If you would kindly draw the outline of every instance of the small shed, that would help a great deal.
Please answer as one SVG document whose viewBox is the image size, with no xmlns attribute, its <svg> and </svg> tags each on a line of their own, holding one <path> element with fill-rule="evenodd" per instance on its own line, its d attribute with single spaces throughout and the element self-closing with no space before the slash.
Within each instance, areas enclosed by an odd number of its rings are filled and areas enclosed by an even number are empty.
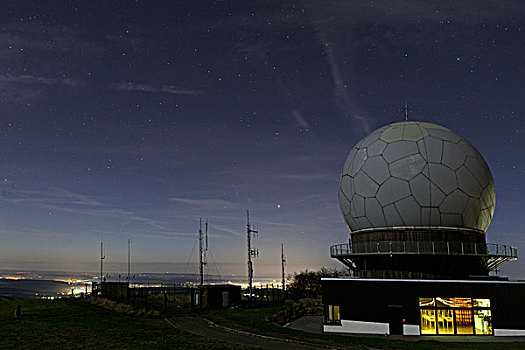
<svg viewBox="0 0 525 350">
<path fill-rule="evenodd" d="M 129 296 L 129 284 L 126 282 L 109 282 L 103 281 L 105 282 L 97 283 L 98 284 L 93 283 L 93 294 L 111 300 L 119 302 L 126 302 Z"/>
<path fill-rule="evenodd" d="M 222 285 L 205 285 L 197 287 L 192 290 L 191 299 L 192 309 L 210 309 L 225 308 L 237 305 L 239 305 L 241 301 L 241 287 L 237 285 L 224 284 Z"/>
</svg>

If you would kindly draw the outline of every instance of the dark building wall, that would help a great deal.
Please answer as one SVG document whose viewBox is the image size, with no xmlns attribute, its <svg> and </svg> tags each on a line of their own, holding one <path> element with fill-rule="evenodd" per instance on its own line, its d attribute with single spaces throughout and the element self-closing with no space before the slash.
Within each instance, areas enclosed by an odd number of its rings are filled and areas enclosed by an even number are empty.
<svg viewBox="0 0 525 350">
<path fill-rule="evenodd" d="M 351 260 L 356 265 L 356 276 L 370 278 L 399 278 L 444 279 L 467 279 L 472 275 L 488 275 L 490 270 L 487 264 L 487 249 L 485 232 L 480 230 L 453 228 L 411 228 L 407 227 L 392 229 L 367 229 L 350 233 Z"/>
<path fill-rule="evenodd" d="M 405 242 L 423 242 L 427 241 L 444 242 L 461 242 L 486 243 L 486 239 L 485 232 L 480 230 L 464 229 L 448 229 L 444 228 L 438 229 L 416 229 L 404 228 L 406 229 L 386 230 L 379 229 L 375 230 L 358 231 L 351 233 L 351 240 L 354 244 L 366 242 L 400 241 Z"/>
<path fill-rule="evenodd" d="M 103 282 L 100 284 L 101 296 L 104 298 L 119 302 L 127 302 L 129 295 L 129 286 L 127 282 Z"/>
<path fill-rule="evenodd" d="M 223 307 L 223 292 L 228 292 L 228 306 L 239 305 L 241 300 L 241 287 L 234 285 L 206 285 L 198 287 L 198 291 L 202 298 L 200 307 L 210 309 Z M 195 295 L 192 298 L 192 306 L 195 302 Z"/>
<path fill-rule="evenodd" d="M 359 321 L 388 323 L 388 305 L 397 305 L 402 306 L 402 312 L 407 324 L 420 324 L 419 297 L 458 297 L 487 298 L 491 299 L 492 320 L 494 329 L 525 329 L 525 303 L 523 299 L 525 295 L 525 283 L 505 282 L 478 282 L 428 281 L 376 280 L 354 279 L 339 279 L 335 280 L 322 280 L 323 304 L 328 305 L 340 305 L 341 319 Z"/>
<path fill-rule="evenodd" d="M 380 254 L 372 255 L 357 255 L 352 257 L 352 261 L 357 265 L 356 275 L 360 277 L 373 278 L 410 278 L 433 279 L 466 279 L 471 275 L 488 275 L 489 271 L 486 264 L 486 258 L 476 256 L 444 255 L 390 254 Z"/>
</svg>

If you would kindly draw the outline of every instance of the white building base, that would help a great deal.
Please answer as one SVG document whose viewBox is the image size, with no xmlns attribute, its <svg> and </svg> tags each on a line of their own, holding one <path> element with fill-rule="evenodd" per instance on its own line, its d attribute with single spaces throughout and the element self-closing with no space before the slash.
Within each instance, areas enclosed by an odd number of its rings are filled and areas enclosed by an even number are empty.
<svg viewBox="0 0 525 350">
<path fill-rule="evenodd" d="M 419 336 L 420 334 L 420 326 L 418 325 L 403 324 L 403 335 L 415 336 Z"/>
<path fill-rule="evenodd" d="M 494 329 L 493 332 L 494 336 L 499 336 L 501 337 L 506 336 L 525 336 L 525 330 L 517 329 Z"/>
<path fill-rule="evenodd" d="M 383 335 L 390 334 L 389 325 L 388 323 L 369 322 L 346 320 L 341 320 L 341 325 L 323 325 L 323 331 L 327 333 L 341 333 L 364 334 L 372 334 Z M 493 329 L 493 335 L 497 337 L 525 336 L 525 329 Z M 417 336 L 421 335 L 419 325 L 403 324 L 403 335 L 410 336 Z"/>
<path fill-rule="evenodd" d="M 389 324 L 385 323 L 367 322 L 359 321 L 341 320 L 341 325 L 324 325 L 324 332 L 348 333 L 363 334 L 380 334 L 382 335 L 389 334 Z"/>
</svg>

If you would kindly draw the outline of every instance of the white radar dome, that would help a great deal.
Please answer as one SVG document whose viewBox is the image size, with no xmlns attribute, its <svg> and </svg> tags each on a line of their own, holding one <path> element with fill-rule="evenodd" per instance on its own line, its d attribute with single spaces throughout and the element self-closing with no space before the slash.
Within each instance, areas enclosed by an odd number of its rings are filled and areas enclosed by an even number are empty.
<svg viewBox="0 0 525 350">
<path fill-rule="evenodd" d="M 495 186 L 491 172 L 485 160 L 475 147 L 463 138 L 445 127 L 427 122 L 406 121 L 388 125 L 374 131 L 363 139 L 350 151 L 343 168 L 339 188 L 339 202 L 345 220 L 351 231 L 366 229 L 398 227 L 444 227 L 467 228 L 485 231 L 489 225 L 493 215 L 495 206 Z"/>
</svg>

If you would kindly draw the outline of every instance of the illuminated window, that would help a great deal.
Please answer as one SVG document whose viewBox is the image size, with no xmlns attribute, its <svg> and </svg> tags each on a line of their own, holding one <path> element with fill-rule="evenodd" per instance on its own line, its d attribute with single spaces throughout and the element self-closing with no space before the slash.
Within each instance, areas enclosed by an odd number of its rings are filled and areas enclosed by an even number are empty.
<svg viewBox="0 0 525 350">
<path fill-rule="evenodd" d="M 331 324 L 340 324 L 340 306 L 336 305 L 328 305 L 327 308 L 327 312 L 326 317 L 327 315 L 326 323 Z"/>
<path fill-rule="evenodd" d="M 472 310 L 468 309 L 462 309 L 458 310 L 454 310 L 455 316 L 455 320 L 457 332 L 457 334 L 466 335 L 472 335 L 473 333 L 472 314 Z"/>
<path fill-rule="evenodd" d="M 492 330 L 491 311 L 486 309 L 484 310 L 474 310 L 474 321 L 475 331 L 476 335 L 488 335 L 492 334 Z"/>
<path fill-rule="evenodd" d="M 490 307 L 490 299 L 473 299 L 473 306 L 476 307 Z"/>
<path fill-rule="evenodd" d="M 421 334 L 457 335 L 492 335 L 492 328 L 490 304 L 490 299 L 452 298 L 437 297 L 435 298 L 419 298 L 421 330 Z"/>
<path fill-rule="evenodd" d="M 435 299 L 433 298 L 419 298 L 419 306 L 422 307 L 431 307 L 435 306 Z"/>
<path fill-rule="evenodd" d="M 455 334 L 454 327 L 454 310 L 450 309 L 437 309 L 437 318 L 438 334 Z"/>
<path fill-rule="evenodd" d="M 435 310 L 433 309 L 422 309 L 420 310 L 421 318 L 421 334 L 436 334 Z"/>
<path fill-rule="evenodd" d="M 471 298 L 436 298 L 436 303 L 438 307 L 449 307 L 458 308 L 456 307 L 463 308 L 469 308 L 473 305 L 472 304 Z"/>
</svg>

